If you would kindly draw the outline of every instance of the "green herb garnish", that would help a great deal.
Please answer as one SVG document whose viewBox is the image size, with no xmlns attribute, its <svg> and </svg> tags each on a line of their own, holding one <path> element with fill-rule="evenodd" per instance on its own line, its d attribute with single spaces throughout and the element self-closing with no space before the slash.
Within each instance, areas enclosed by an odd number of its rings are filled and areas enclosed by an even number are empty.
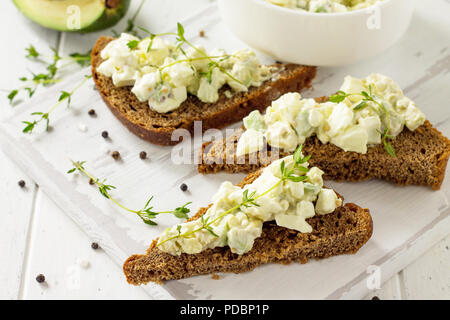
<svg viewBox="0 0 450 320">
<path fill-rule="evenodd" d="M 179 63 L 187 62 L 191 62 L 201 60 L 209 60 L 207 72 L 199 72 L 199 76 L 205 76 L 210 84 L 212 81 L 212 77 L 213 69 L 217 68 L 223 73 L 234 81 L 242 85 L 244 85 L 243 83 L 232 75 L 224 68 L 220 66 L 219 62 L 224 60 L 232 56 L 230 55 L 210 56 L 205 52 L 192 44 L 191 42 L 187 40 L 185 36 L 185 32 L 184 28 L 181 23 L 177 23 L 177 33 L 171 33 L 171 32 L 159 34 L 155 34 L 144 28 L 138 27 L 139 29 L 148 34 L 150 41 L 147 51 L 148 53 L 150 51 L 153 43 L 154 38 L 158 36 L 166 36 L 170 35 L 176 37 L 177 44 L 176 49 L 180 51 L 183 55 L 187 57 L 187 55 L 182 46 L 186 45 L 192 48 L 199 53 L 202 57 L 194 58 L 180 59 L 174 62 L 164 66 L 157 68 L 161 71 L 169 67 Z M 218 62 L 212 59 L 222 59 Z M 195 72 L 195 68 L 191 64 L 191 66 Z"/>
<path fill-rule="evenodd" d="M 78 53 L 73 53 L 66 57 L 63 57 L 58 54 L 56 49 L 51 48 L 53 55 L 50 57 L 46 57 L 37 51 L 33 45 L 31 45 L 25 49 L 27 53 L 25 57 L 36 62 L 43 63 L 46 67 L 47 72 L 44 72 L 36 74 L 32 72 L 30 77 L 23 76 L 18 79 L 25 84 L 19 88 L 11 90 L 8 94 L 9 103 L 13 103 L 14 98 L 22 91 L 26 92 L 29 98 L 31 98 L 39 87 L 40 86 L 48 86 L 60 81 L 56 76 L 59 69 L 63 68 L 73 63 L 77 63 L 81 66 L 86 66 L 90 64 L 91 60 L 91 50 L 84 54 Z M 58 61 L 70 61 L 66 64 L 58 67 Z M 52 62 L 48 62 L 49 59 Z"/>
<path fill-rule="evenodd" d="M 139 41 L 137 40 L 132 40 L 127 43 L 128 48 L 132 49 L 132 50 L 137 48 L 139 44 Z"/>
<path fill-rule="evenodd" d="M 22 131 L 24 133 L 32 133 L 36 125 L 43 121 L 46 123 L 46 131 L 50 130 L 49 129 L 50 119 L 49 117 L 52 112 L 56 110 L 56 109 L 63 101 L 67 100 L 67 107 L 71 106 L 70 105 L 72 95 L 89 79 L 93 76 L 87 75 L 73 90 L 69 92 L 65 91 L 61 91 L 60 95 L 57 102 L 46 112 L 34 112 L 30 114 L 33 116 L 41 116 L 37 120 L 29 121 L 21 121 L 26 125 Z"/>
<path fill-rule="evenodd" d="M 30 45 L 29 47 L 25 49 L 28 53 L 26 56 L 28 58 L 36 58 L 40 55 L 37 51 L 33 45 Z"/>
<path fill-rule="evenodd" d="M 384 103 L 379 102 L 377 98 L 373 93 L 372 87 L 373 86 L 369 85 L 369 93 L 363 91 L 360 93 L 347 93 L 343 91 L 339 91 L 335 94 L 331 96 L 329 100 L 330 102 L 339 103 L 343 102 L 347 97 L 352 96 L 361 96 L 362 98 L 361 102 L 352 109 L 358 111 L 370 106 L 370 102 L 376 104 L 382 111 L 385 115 L 387 123 L 387 125 L 383 132 L 379 132 L 382 136 L 382 143 L 385 151 L 392 157 L 396 157 L 395 149 L 394 148 L 389 140 L 396 138 L 389 134 L 390 128 L 390 116 L 389 112 L 383 104 Z"/>
<path fill-rule="evenodd" d="M 91 64 L 91 50 L 89 50 L 89 51 L 83 54 L 77 52 L 69 54 L 70 59 L 68 60 L 72 60 L 77 63 L 81 66 L 87 66 Z M 66 58 L 61 58 L 64 59 Z"/>
<path fill-rule="evenodd" d="M 326 8 L 323 6 L 318 7 L 315 11 L 315 13 L 326 13 L 328 12 Z"/>
<path fill-rule="evenodd" d="M 10 102 L 10 104 L 18 93 L 18 91 L 19 90 L 15 89 L 11 91 L 10 91 L 7 97 L 8 97 L 8 98 Z"/>
<path fill-rule="evenodd" d="M 149 225 L 158 225 L 154 220 L 158 215 L 163 214 L 172 214 L 176 217 L 182 219 L 188 219 L 188 214 L 191 210 L 185 207 L 190 204 L 192 202 L 188 202 L 182 206 L 169 211 L 154 211 L 152 206 L 150 204 L 153 199 L 152 195 L 141 210 L 133 210 L 121 204 L 121 203 L 111 196 L 110 191 L 117 188 L 112 185 L 106 184 L 106 179 L 100 179 L 95 177 L 87 171 L 84 166 L 86 162 L 84 161 L 72 161 L 73 167 L 67 171 L 67 174 L 71 174 L 77 171 L 81 173 L 88 178 L 97 186 L 99 191 L 101 195 L 110 200 L 118 206 L 123 209 L 134 214 L 138 215 L 141 220 L 145 223 Z"/>
</svg>

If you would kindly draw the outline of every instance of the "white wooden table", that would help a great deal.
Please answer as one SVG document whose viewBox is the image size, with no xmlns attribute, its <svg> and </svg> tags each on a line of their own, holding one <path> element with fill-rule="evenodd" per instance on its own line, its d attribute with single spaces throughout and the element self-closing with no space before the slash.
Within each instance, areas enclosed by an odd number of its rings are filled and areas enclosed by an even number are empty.
<svg viewBox="0 0 450 320">
<path fill-rule="evenodd" d="M 53 202 L 0 151 L 0 201 L 1 205 L 0 224 L 0 299 L 144 299 L 148 297 L 140 288 L 127 285 L 120 268 L 109 259 L 103 251 L 91 249 L 91 241 Z M 18 78 L 26 74 L 28 69 L 39 71 L 37 66 L 25 59 L 24 49 L 31 43 L 40 50 L 47 51 L 49 46 L 57 48 L 60 54 L 67 54 L 75 51 L 84 52 L 90 48 L 98 34 L 88 35 L 67 34 L 46 30 L 26 20 L 16 9 L 11 1 L 2 1 L 0 5 L 1 16 L 0 27 L 4 43 L 0 52 L 0 68 L 2 76 L 0 80 L 2 117 L 10 115 L 12 107 L 8 103 L 4 90 L 11 89 L 20 85 Z M 427 253 L 382 285 L 381 289 L 374 291 L 367 299 L 375 295 L 383 299 L 450 299 L 450 237 L 448 237 Z M 161 30 L 192 14 L 211 4 L 211 0 L 147 0 L 137 23 L 152 30 Z M 46 285 L 41 285 L 36 282 L 35 277 L 42 272 L 46 277 Z M 87 268 L 80 267 L 78 260 L 88 260 L 91 265 Z M 26 181 L 26 189 L 21 189 L 17 183 L 21 179 Z M 427 0 L 427 5 L 432 7 L 434 3 L 446 0 Z M 130 14 L 134 11 L 140 1 L 134 0 Z M 41 89 L 35 95 L 45 94 L 45 89 Z M 124 21 L 116 28 L 120 31 L 123 27 Z"/>
</svg>

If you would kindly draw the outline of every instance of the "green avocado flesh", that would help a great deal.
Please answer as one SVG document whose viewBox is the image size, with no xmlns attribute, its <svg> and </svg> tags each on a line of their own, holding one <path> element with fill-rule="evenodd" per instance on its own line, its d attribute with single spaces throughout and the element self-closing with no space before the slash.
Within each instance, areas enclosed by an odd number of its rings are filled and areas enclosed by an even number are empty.
<svg viewBox="0 0 450 320">
<path fill-rule="evenodd" d="M 13 0 L 18 9 L 27 17 L 33 21 L 45 27 L 61 31 L 80 32 L 89 32 L 101 30 L 115 25 L 125 14 L 129 7 L 131 0 Z"/>
</svg>

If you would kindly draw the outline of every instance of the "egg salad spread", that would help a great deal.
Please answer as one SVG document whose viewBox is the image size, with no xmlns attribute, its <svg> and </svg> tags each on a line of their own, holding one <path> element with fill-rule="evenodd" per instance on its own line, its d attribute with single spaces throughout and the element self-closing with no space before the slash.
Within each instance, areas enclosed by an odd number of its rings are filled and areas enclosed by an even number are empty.
<svg viewBox="0 0 450 320">
<path fill-rule="evenodd" d="M 297 150 L 295 154 L 275 161 L 263 170 L 260 176 L 250 184 L 246 185 L 242 188 L 234 185 L 230 182 L 224 182 L 214 196 L 212 205 L 201 218 L 166 229 L 158 239 L 158 246 L 160 250 L 175 255 L 179 255 L 183 253 L 194 254 L 209 248 L 229 246 L 232 252 L 241 255 L 251 250 L 255 239 L 261 235 L 264 221 L 275 221 L 277 225 L 305 233 L 312 233 L 312 228 L 306 220 L 316 215 L 324 215 L 334 212 L 336 208 L 342 205 L 342 201 L 333 190 L 323 188 L 322 171 L 316 167 L 310 168 L 306 158 L 299 162 L 295 159 L 300 155 Z M 282 179 L 283 174 L 290 170 L 290 179 Z"/>
<path fill-rule="evenodd" d="M 111 77 L 114 86 L 132 86 L 131 90 L 141 102 L 148 102 L 150 108 L 159 113 L 166 113 L 178 108 L 187 98 L 189 94 L 197 96 L 204 103 L 215 103 L 219 98 L 219 91 L 224 85 L 228 85 L 233 92 L 244 92 L 253 86 L 259 86 L 265 81 L 271 78 L 270 67 L 261 65 L 255 53 L 250 50 L 243 50 L 228 54 L 223 50 L 217 49 L 207 52 L 205 48 L 193 46 L 185 49 L 173 42 L 167 41 L 161 37 L 153 35 L 142 40 L 132 35 L 123 33 L 120 37 L 108 43 L 101 52 L 102 63 L 97 67 L 97 72 L 107 77 Z M 228 95 L 233 94 L 227 90 Z"/>
<path fill-rule="evenodd" d="M 376 3 L 385 0 L 266 0 L 267 2 L 283 7 L 304 11 L 316 13 L 334 13 L 352 11 L 361 9 L 366 8 L 375 4 Z"/>
<path fill-rule="evenodd" d="M 236 152 L 240 156 L 261 150 L 268 144 L 288 152 L 293 151 L 309 137 L 315 135 L 323 144 L 331 143 L 346 151 L 351 151 L 365 154 L 369 146 L 385 143 L 385 150 L 388 143 L 387 138 L 393 139 L 402 132 L 405 127 L 413 131 L 423 124 L 426 119 L 424 113 L 419 110 L 411 99 L 405 97 L 399 86 L 389 77 L 379 74 L 372 74 L 363 79 L 347 76 L 338 93 L 332 96 L 328 102 L 319 103 L 312 99 L 304 99 L 297 93 L 287 93 L 271 104 L 263 115 L 258 111 L 254 111 L 244 118 L 243 122 L 246 129 L 239 139 Z"/>
</svg>

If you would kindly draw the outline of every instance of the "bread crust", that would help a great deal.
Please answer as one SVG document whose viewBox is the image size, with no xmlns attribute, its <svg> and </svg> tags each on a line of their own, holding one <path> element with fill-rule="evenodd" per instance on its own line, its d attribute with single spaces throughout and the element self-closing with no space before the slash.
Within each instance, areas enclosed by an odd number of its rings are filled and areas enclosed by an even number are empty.
<svg viewBox="0 0 450 320">
<path fill-rule="evenodd" d="M 254 110 L 264 111 L 271 101 L 288 92 L 299 91 L 310 86 L 312 80 L 316 74 L 316 67 L 276 64 L 277 67 L 285 68 L 285 71 L 280 71 L 281 75 L 278 80 L 269 81 L 257 88 L 253 87 L 246 93 L 236 95 L 231 98 L 235 103 L 229 103 L 221 108 L 216 106 L 226 100 L 223 93 L 226 89 L 221 89 L 221 100 L 215 104 L 210 104 L 206 107 L 216 105 L 213 112 L 202 112 L 189 119 L 182 119 L 174 126 L 159 123 L 155 128 L 148 123 L 156 113 L 135 98 L 129 88 L 116 88 L 110 79 L 96 72 L 96 68 L 102 61 L 100 54 L 101 50 L 115 38 L 100 36 L 92 50 L 92 61 L 91 70 L 95 84 L 102 98 L 115 117 L 134 134 L 145 140 L 158 145 L 175 145 L 181 142 L 182 138 L 177 141 L 172 141 L 172 133 L 179 128 L 185 129 L 194 134 L 194 121 L 202 121 L 202 132 L 214 128 L 222 128 L 233 123 L 237 122 Z M 133 95 L 130 104 L 113 102 L 112 96 L 127 95 Z M 183 110 L 183 104 L 202 106 L 206 105 L 193 96 L 189 96 L 187 101 L 182 104 L 179 109 Z M 139 108 L 139 113 L 146 108 L 149 109 L 146 119 L 136 119 L 130 115 Z M 188 113 L 183 111 L 175 111 L 171 114 L 180 113 L 180 117 Z M 164 117 L 164 113 L 157 116 Z"/>
<path fill-rule="evenodd" d="M 266 222 L 263 227 L 262 235 L 256 239 L 253 248 L 245 254 L 240 256 L 231 252 L 230 247 L 223 247 L 205 250 L 198 254 L 184 254 L 176 256 L 163 252 L 156 247 L 158 239 L 153 240 L 145 255 L 132 255 L 124 262 L 123 271 L 129 284 L 138 285 L 149 282 L 161 283 L 168 280 L 180 279 L 198 275 L 225 272 L 241 273 L 249 271 L 262 264 L 273 263 L 289 264 L 293 262 L 305 263 L 312 259 L 321 259 L 340 254 L 354 254 L 369 240 L 373 232 L 373 222 L 368 209 L 363 209 L 353 203 L 349 203 L 336 209 L 333 213 L 322 216 L 316 216 L 306 220 L 313 228 L 313 233 L 301 233 L 294 230 L 277 226 L 274 222 Z M 259 176 L 260 170 L 248 175 L 238 186 L 242 186 L 251 183 Z M 190 220 L 198 219 L 206 212 L 209 207 L 200 209 Z"/>
</svg>

